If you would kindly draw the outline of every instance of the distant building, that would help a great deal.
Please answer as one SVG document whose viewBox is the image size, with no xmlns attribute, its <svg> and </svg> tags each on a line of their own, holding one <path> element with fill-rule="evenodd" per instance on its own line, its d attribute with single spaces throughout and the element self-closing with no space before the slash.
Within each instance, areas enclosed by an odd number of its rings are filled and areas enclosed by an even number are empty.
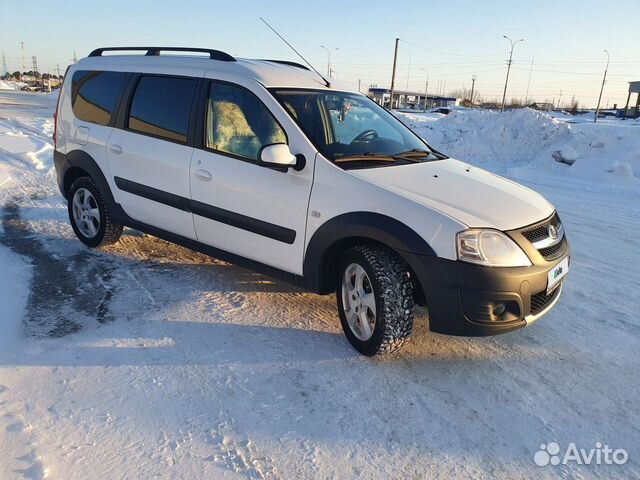
<svg viewBox="0 0 640 480">
<path fill-rule="evenodd" d="M 628 96 L 624 110 L 623 118 L 636 118 L 640 117 L 640 81 L 636 81 L 632 82 L 629 82 Z M 636 101 L 635 108 L 629 108 L 629 104 L 631 97 L 632 93 L 636 93 Z"/>
<path fill-rule="evenodd" d="M 530 103 L 529 108 L 530 108 L 541 111 L 551 111 L 555 108 L 553 104 L 554 103 L 544 102 L 535 102 L 531 104 Z"/>
<path fill-rule="evenodd" d="M 425 109 L 425 92 L 398 90 L 394 90 L 393 108 L 400 109 L 404 108 L 409 109 Z M 370 87 L 368 91 L 367 95 L 377 103 L 388 108 L 390 104 L 390 89 L 379 87 Z M 426 109 L 441 107 L 454 106 L 457 102 L 456 97 L 448 97 L 428 94 Z"/>
</svg>

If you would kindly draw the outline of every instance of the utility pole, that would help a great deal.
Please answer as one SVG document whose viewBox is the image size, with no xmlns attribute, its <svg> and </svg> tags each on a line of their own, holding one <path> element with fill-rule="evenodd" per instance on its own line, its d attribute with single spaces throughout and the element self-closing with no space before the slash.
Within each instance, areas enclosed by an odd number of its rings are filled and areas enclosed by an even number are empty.
<svg viewBox="0 0 640 480">
<path fill-rule="evenodd" d="M 532 57 L 532 59 L 530 69 L 527 86 L 525 97 L 525 104 L 528 103 L 528 96 L 531 79 L 533 66 L 534 64 L 535 52 Z"/>
<path fill-rule="evenodd" d="M 20 42 L 21 47 L 22 63 L 22 71 L 23 73 L 26 69 L 25 59 L 24 52 L 24 42 Z M 22 77 L 22 73 L 20 76 L 20 80 Z"/>
<path fill-rule="evenodd" d="M 74 51 L 73 58 L 73 63 L 76 64 L 77 62 L 77 58 L 76 51 Z"/>
<path fill-rule="evenodd" d="M 394 55 L 393 64 L 391 84 L 390 91 L 390 108 L 388 109 L 392 110 L 393 108 L 393 98 L 394 94 L 395 80 L 397 61 L 399 38 L 396 38 L 395 43 Z"/>
<path fill-rule="evenodd" d="M 33 75 L 34 81 L 37 85 L 37 79 L 38 67 L 37 60 L 36 56 L 32 56 L 32 61 Z M 44 82 L 41 76 L 41 81 L 43 86 L 44 84 Z"/>
<path fill-rule="evenodd" d="M 332 52 L 339 50 L 339 47 L 337 48 L 330 49 L 322 45 L 320 47 L 326 50 L 328 54 L 327 71 L 327 76 L 331 77 L 331 56 Z M 75 51 L 74 53 L 74 60 L 75 58 Z"/>
<path fill-rule="evenodd" d="M 59 79 L 60 77 L 60 66 L 61 65 L 57 64 L 56 65 L 57 75 Z"/>
<path fill-rule="evenodd" d="M 427 79 L 425 83 L 425 95 L 424 110 L 426 113 L 426 111 L 428 107 L 428 83 L 429 85 L 428 76 Z"/>
<path fill-rule="evenodd" d="M 361 79 L 358 79 L 358 91 L 361 92 Z"/>
<path fill-rule="evenodd" d="M 608 50 L 604 50 L 604 51 L 607 55 L 607 61 L 604 72 L 603 79 L 599 96 L 594 119 L 594 123 L 598 122 L 597 121 L 600 105 L 601 100 L 606 79 L 607 71 L 608 69 L 610 56 Z"/>
<path fill-rule="evenodd" d="M 425 93 L 424 111 L 426 111 L 428 107 L 428 92 L 429 78 L 429 74 L 427 69 L 422 68 L 419 70 L 427 72 L 426 73 Z"/>
<path fill-rule="evenodd" d="M 502 37 L 510 41 L 511 47 L 509 59 L 507 65 L 508 65 L 504 89 L 501 109 L 502 113 L 504 111 L 506 96 L 508 81 L 509 77 L 510 69 L 512 62 L 513 51 L 515 46 L 518 42 L 523 42 L 525 39 L 520 39 L 515 42 L 513 42 L 510 38 L 505 35 Z"/>
<path fill-rule="evenodd" d="M 561 108 L 561 102 L 562 92 L 562 88 L 559 93 L 558 104 L 558 108 Z"/>
<path fill-rule="evenodd" d="M 474 89 L 475 83 L 477 77 L 476 75 L 472 75 L 472 84 L 470 97 L 471 106 L 473 106 Z"/>
<path fill-rule="evenodd" d="M 8 73 L 6 61 L 5 53 L 3 50 L 2 55 L 2 75 Z"/>
</svg>

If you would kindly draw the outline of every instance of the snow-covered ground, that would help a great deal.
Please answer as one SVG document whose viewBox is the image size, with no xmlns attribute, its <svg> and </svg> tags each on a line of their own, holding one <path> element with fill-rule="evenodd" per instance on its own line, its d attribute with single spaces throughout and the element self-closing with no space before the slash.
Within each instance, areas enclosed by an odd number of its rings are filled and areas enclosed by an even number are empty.
<svg viewBox="0 0 640 480">
<path fill-rule="evenodd" d="M 506 113 L 459 111 L 448 117 L 414 114 L 402 117 L 439 150 L 513 178 L 543 193 L 559 209 L 572 245 L 572 268 L 562 300 L 548 316 L 528 329 L 498 337 L 474 339 L 446 337 L 428 332 L 425 312 L 418 315 L 414 338 L 403 352 L 384 359 L 361 358 L 348 344 L 341 333 L 333 297 L 317 296 L 129 230 L 117 246 L 101 251 L 87 250 L 75 239 L 67 220 L 65 203 L 56 189 L 50 139 L 55 95 L 0 91 L 0 478 L 288 478 L 559 478 L 639 478 L 640 410 L 640 327 L 638 293 L 640 287 L 640 189 L 638 177 L 640 125 L 635 121 L 572 125 L 529 111 Z M 536 466 L 532 458 L 541 445 L 552 441 L 589 450 L 598 442 L 629 451 L 627 465 Z M 575 163 L 571 166 L 552 160 L 556 151 Z"/>
</svg>

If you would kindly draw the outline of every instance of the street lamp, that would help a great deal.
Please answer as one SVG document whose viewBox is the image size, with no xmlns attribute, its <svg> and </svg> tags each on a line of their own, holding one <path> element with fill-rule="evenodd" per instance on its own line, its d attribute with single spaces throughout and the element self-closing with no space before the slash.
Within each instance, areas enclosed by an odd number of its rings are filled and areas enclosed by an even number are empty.
<svg viewBox="0 0 640 480">
<path fill-rule="evenodd" d="M 473 102 L 474 90 L 475 82 L 477 77 L 474 73 L 474 75 L 472 75 L 472 84 L 470 98 L 471 96 L 470 100 L 471 106 L 473 106 Z"/>
<path fill-rule="evenodd" d="M 518 42 L 523 42 L 525 39 L 520 39 L 514 42 L 507 36 L 503 34 L 503 38 L 507 39 L 510 42 L 511 46 L 510 54 L 508 62 L 508 67 L 506 76 L 504 89 L 502 102 L 501 111 L 504 111 L 508 81 L 509 77 L 510 69 L 512 62 L 513 51 L 515 46 Z"/>
<path fill-rule="evenodd" d="M 331 49 L 328 48 L 322 45 L 320 47 L 326 50 L 328 54 L 327 71 L 327 77 L 330 77 L 330 73 L 331 69 L 330 64 L 331 66 L 331 56 L 332 52 L 339 50 L 339 47 Z"/>
<path fill-rule="evenodd" d="M 426 112 L 428 103 L 428 91 L 429 77 L 428 70 L 422 68 L 419 70 L 427 72 L 426 73 L 425 93 L 424 111 Z"/>
<path fill-rule="evenodd" d="M 607 72 L 608 69 L 610 56 L 608 50 L 604 50 L 604 51 L 607 55 L 607 60 L 606 64 L 602 83 L 599 97 L 595 114 L 594 123 L 598 122 L 597 121 L 600 106 L 601 98 L 603 93 L 603 89 L 605 84 Z"/>
</svg>

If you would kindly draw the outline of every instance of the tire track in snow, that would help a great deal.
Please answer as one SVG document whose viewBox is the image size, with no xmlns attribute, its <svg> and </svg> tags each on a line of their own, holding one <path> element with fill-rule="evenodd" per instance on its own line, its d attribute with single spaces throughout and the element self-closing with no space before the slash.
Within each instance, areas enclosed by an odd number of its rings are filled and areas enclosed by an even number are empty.
<svg viewBox="0 0 640 480">
<path fill-rule="evenodd" d="M 0 242 L 9 247 L 16 253 L 30 260 L 33 267 L 32 287 L 28 302 L 25 324 L 27 335 L 35 337 L 58 337 L 77 332 L 91 319 L 101 323 L 108 319 L 109 302 L 116 287 L 110 284 L 115 268 L 112 263 L 83 250 L 68 257 L 51 256 L 45 249 L 27 221 L 22 218 L 18 204 L 13 202 L 8 204 L 0 211 L 3 233 L 0 237 Z"/>
</svg>

